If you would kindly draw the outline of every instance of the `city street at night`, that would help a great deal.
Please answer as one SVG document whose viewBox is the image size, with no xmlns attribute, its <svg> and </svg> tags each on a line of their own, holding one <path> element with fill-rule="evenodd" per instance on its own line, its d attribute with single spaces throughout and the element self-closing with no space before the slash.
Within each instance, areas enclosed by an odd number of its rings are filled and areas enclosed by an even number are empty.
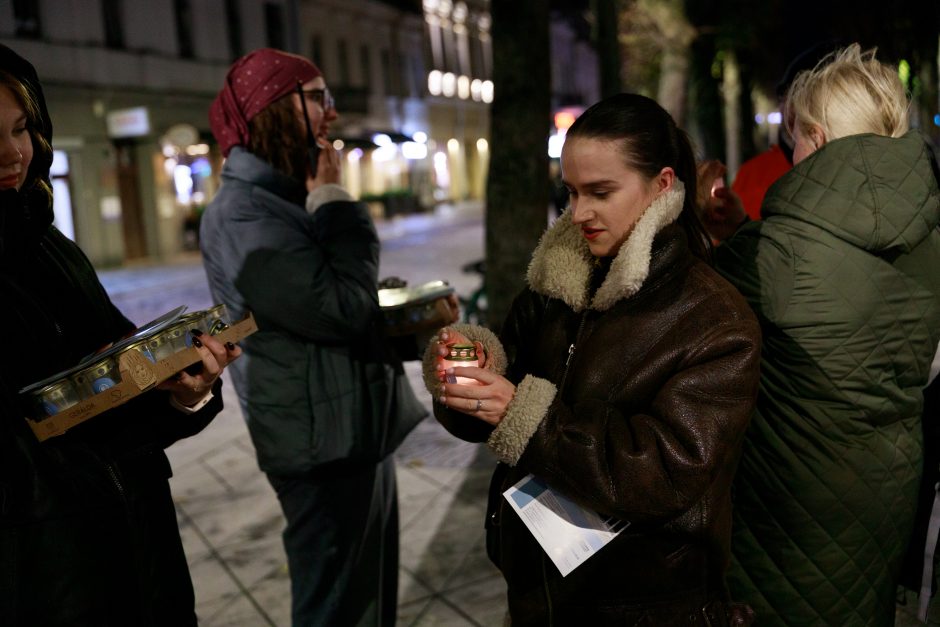
<svg viewBox="0 0 940 627">
<path fill-rule="evenodd" d="M 0 627 L 464 627 L 777 626 L 940 627 L 940 116 L 940 0 L 875 1 L 455 0 L 0 0 L 0 321 L 8 333 L 0 379 Z M 462 326 L 438 333 L 457 296 Z"/>
</svg>

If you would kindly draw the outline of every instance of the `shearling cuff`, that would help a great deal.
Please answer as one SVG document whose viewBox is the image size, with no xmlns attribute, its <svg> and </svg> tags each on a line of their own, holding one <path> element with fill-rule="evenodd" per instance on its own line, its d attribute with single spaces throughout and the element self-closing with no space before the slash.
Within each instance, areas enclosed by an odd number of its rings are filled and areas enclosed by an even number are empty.
<svg viewBox="0 0 940 627">
<path fill-rule="evenodd" d="M 499 460 L 511 466 L 516 466 L 531 438 L 544 418 L 557 392 L 556 386 L 548 380 L 527 375 L 516 388 L 515 396 L 510 402 L 505 416 L 489 437 L 487 444 Z"/>
<path fill-rule="evenodd" d="M 486 360 L 485 367 L 496 374 L 501 375 L 505 374 L 508 362 L 505 351 L 498 337 L 490 330 L 482 326 L 466 324 L 453 324 L 446 327 L 461 334 L 473 342 L 477 341 L 481 342 L 486 352 Z M 440 382 L 437 375 L 437 344 L 438 336 L 436 333 L 428 344 L 423 357 L 423 372 L 425 384 L 432 397 L 436 401 Z"/>
<path fill-rule="evenodd" d="M 354 201 L 351 196 L 341 185 L 330 183 L 316 187 L 313 191 L 309 192 L 306 201 L 306 209 L 309 214 L 313 214 L 321 206 L 330 202 L 339 201 Z"/>
</svg>

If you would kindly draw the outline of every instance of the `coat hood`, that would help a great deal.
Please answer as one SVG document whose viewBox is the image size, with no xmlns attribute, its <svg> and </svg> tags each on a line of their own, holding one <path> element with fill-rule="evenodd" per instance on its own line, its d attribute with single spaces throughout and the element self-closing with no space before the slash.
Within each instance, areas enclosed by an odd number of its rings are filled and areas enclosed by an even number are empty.
<svg viewBox="0 0 940 627">
<path fill-rule="evenodd" d="M 591 300 L 590 281 L 595 260 L 579 227 L 573 224 L 570 210 L 566 211 L 543 235 L 534 253 L 527 272 L 527 284 L 536 293 L 561 300 L 578 312 L 588 308 L 605 312 L 618 301 L 633 295 L 641 288 L 649 273 L 653 240 L 662 229 L 676 220 L 681 213 L 685 195 L 683 182 L 676 180 L 672 189 L 658 196 L 643 214 L 613 260 L 609 272 Z"/>
<path fill-rule="evenodd" d="M 819 227 L 856 246 L 874 253 L 897 249 L 907 253 L 937 227 L 940 220 L 940 193 L 938 189 L 936 162 L 923 138 L 914 130 L 899 138 L 894 138 L 868 134 L 854 135 L 830 142 L 798 164 L 769 189 L 762 211 L 764 217 L 790 216 Z"/>
</svg>

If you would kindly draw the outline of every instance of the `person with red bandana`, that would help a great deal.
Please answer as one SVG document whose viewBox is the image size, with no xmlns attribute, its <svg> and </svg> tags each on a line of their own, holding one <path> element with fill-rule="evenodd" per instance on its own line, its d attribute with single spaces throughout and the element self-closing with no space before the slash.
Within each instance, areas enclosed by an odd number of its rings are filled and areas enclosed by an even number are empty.
<svg viewBox="0 0 940 627">
<path fill-rule="evenodd" d="M 252 310 L 260 330 L 244 343 L 244 361 L 232 374 L 260 466 L 278 495 L 287 523 L 283 536 L 291 578 L 293 624 L 297 627 L 345 625 L 394 625 L 396 619 L 398 562 L 398 517 L 394 461 L 390 454 L 408 429 L 427 415 L 405 378 L 399 355 L 384 334 L 377 290 L 379 240 L 365 204 L 352 199 L 340 183 L 340 156 L 327 138 L 330 125 L 339 117 L 323 75 L 309 59 L 272 49 L 259 49 L 234 62 L 210 111 L 210 124 L 225 157 L 220 191 L 203 214 L 200 241 L 211 292 L 236 317 Z"/>
</svg>

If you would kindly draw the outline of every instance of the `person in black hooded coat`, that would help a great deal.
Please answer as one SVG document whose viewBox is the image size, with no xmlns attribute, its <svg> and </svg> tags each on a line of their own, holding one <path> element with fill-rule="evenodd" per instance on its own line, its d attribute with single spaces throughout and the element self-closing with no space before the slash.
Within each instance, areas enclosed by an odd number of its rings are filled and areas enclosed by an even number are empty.
<svg viewBox="0 0 940 627">
<path fill-rule="evenodd" d="M 168 484 L 171 469 L 163 448 L 204 428 L 222 408 L 219 374 L 242 350 L 204 335 L 195 340 L 203 359 L 200 373 L 180 373 L 153 390 L 75 427 L 63 435 L 39 443 L 24 420 L 28 410 L 16 391 L 76 364 L 84 356 L 128 334 L 136 327 L 113 305 L 83 252 L 52 225 L 51 192 L 49 185 L 52 127 L 37 76 L 31 64 L 0 44 L 0 326 L 4 331 L 0 365 L 0 624 L 14 626 L 196 626 L 193 591 Z"/>
</svg>

